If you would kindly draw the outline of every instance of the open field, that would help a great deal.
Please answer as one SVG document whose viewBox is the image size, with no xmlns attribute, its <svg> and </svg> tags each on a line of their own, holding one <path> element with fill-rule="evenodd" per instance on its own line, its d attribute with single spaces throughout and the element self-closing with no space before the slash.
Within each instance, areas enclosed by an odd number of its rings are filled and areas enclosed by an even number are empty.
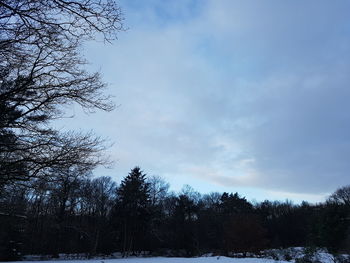
<svg viewBox="0 0 350 263">
<path fill-rule="evenodd" d="M 271 259 L 251 258 L 233 258 L 225 257 L 219 256 L 221 257 L 209 257 L 187 258 L 175 258 L 161 257 L 141 258 L 137 258 L 133 257 L 121 259 L 94 260 L 60 260 L 59 263 L 81 263 L 85 262 L 92 263 L 274 263 L 278 262 L 281 263 L 285 263 L 288 261 L 276 261 Z M 18 263 L 53 263 L 53 261 L 18 261 Z"/>
</svg>

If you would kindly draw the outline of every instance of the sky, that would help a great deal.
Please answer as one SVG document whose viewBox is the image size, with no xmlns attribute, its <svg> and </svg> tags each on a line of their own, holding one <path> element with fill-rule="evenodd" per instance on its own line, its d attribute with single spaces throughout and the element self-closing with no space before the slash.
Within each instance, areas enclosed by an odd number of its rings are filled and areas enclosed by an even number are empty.
<svg viewBox="0 0 350 263">
<path fill-rule="evenodd" d="M 277 0 L 168 0 L 123 0 L 118 2 L 124 14 L 126 31 L 119 33 L 118 40 L 110 44 L 95 42 L 86 44 L 82 53 L 90 63 L 89 69 L 100 71 L 108 86 L 107 93 L 112 94 L 118 107 L 111 113 L 98 112 L 94 114 L 85 114 L 78 107 L 71 108 L 74 119 L 64 119 L 61 124 L 66 129 L 90 130 L 114 143 L 107 152 L 115 162 L 112 168 L 97 168 L 95 176 L 112 176 L 118 183 L 132 168 L 138 165 L 148 176 L 159 175 L 171 184 L 171 190 L 178 191 L 187 183 L 202 194 L 214 191 L 236 192 L 250 200 L 283 200 L 321 202 L 339 187 L 349 184 L 350 154 L 350 2 L 346 0 L 331 1 Z"/>
</svg>

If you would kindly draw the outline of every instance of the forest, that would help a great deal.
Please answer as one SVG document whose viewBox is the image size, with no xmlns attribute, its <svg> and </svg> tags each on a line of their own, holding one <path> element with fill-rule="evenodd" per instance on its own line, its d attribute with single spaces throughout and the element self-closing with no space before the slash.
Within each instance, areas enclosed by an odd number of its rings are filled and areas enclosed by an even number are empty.
<svg viewBox="0 0 350 263">
<path fill-rule="evenodd" d="M 259 253 L 262 249 L 273 248 L 300 247 L 324 247 L 333 253 L 349 252 L 350 238 L 349 220 L 350 208 L 350 186 L 337 189 L 324 203 L 317 204 L 270 201 L 251 203 L 237 193 L 218 193 L 200 194 L 187 185 L 179 193 L 169 192 L 169 184 L 159 177 L 149 177 L 138 167 L 134 167 L 119 185 L 109 177 L 92 178 L 87 175 L 68 170 L 51 182 L 36 180 L 26 185 L 7 185 L 2 190 L 0 198 L 0 241 L 0 250 L 1 260 L 19 259 L 21 255 L 32 254 L 50 255 L 55 258 L 60 253 L 83 253 L 89 257 L 102 254 L 107 255 L 113 252 L 121 252 L 123 256 L 138 255 L 147 250 L 150 255 L 195 256 L 210 252 L 226 255 L 230 253 L 249 252 Z"/>
</svg>

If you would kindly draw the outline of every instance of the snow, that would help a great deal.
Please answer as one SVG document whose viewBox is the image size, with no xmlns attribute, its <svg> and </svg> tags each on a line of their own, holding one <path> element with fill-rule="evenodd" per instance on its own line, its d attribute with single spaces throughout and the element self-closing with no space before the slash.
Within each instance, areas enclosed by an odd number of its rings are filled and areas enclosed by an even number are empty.
<svg viewBox="0 0 350 263">
<path fill-rule="evenodd" d="M 288 263 L 286 262 L 294 263 L 302 258 L 305 259 L 312 260 L 312 262 L 326 263 L 345 262 L 350 262 L 350 255 L 338 255 L 342 256 L 344 261 L 337 261 L 332 254 L 327 253 L 327 250 L 319 248 L 313 251 L 309 251 L 307 248 L 296 247 L 292 248 L 282 249 L 274 249 L 262 251 L 259 257 L 253 255 L 255 254 L 248 255 L 251 257 L 241 258 L 237 257 L 238 253 L 230 255 L 235 257 L 213 256 L 212 252 L 199 257 L 188 258 L 172 257 L 137 257 L 121 258 L 121 253 L 114 253 L 110 255 L 113 259 L 110 258 L 106 259 L 103 257 L 92 259 L 84 259 L 87 254 L 60 254 L 60 259 L 55 259 L 43 261 L 43 256 L 37 255 L 28 255 L 24 257 L 26 261 L 19 261 L 16 263 L 54 263 L 56 260 L 56 263 Z M 287 261 L 288 258 L 291 261 Z"/>
<path fill-rule="evenodd" d="M 59 263 L 85 263 L 83 262 L 90 263 L 287 263 L 287 261 L 277 261 L 272 259 L 252 258 L 232 258 L 220 256 L 218 257 L 208 257 L 186 258 L 177 258 L 161 257 L 139 258 L 110 259 L 104 260 L 60 260 Z M 53 261 L 18 261 L 18 263 L 53 263 Z"/>
</svg>

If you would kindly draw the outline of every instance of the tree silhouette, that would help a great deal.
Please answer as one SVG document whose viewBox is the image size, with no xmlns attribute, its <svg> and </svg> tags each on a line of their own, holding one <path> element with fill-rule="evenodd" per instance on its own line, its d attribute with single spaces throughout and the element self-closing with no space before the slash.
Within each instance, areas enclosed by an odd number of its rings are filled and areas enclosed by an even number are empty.
<svg viewBox="0 0 350 263">
<path fill-rule="evenodd" d="M 133 253 L 140 252 L 144 245 L 145 235 L 148 230 L 150 219 L 150 209 L 151 205 L 149 184 L 146 181 L 146 176 L 139 167 L 135 167 L 131 171 L 123 180 L 117 191 L 117 215 L 121 221 L 121 225 L 122 249 L 124 256 L 128 256 L 131 252 Z"/>
<path fill-rule="evenodd" d="M 45 0 L 41 1 L 31 0 L 0 0 L 0 7 L 0 169 L 0 184 L 27 180 L 31 178 L 46 177 L 49 172 L 48 168 L 55 166 L 83 165 L 90 168 L 104 162 L 98 153 L 105 148 L 100 145 L 103 141 L 92 134 L 66 133 L 61 133 L 50 127 L 50 121 L 64 116 L 64 107 L 73 103 L 81 105 L 84 109 L 91 111 L 98 109 L 109 111 L 114 108 L 109 96 L 104 94 L 105 85 L 102 81 L 99 74 L 87 72 L 83 67 L 86 63 L 79 53 L 79 48 L 84 41 L 91 40 L 98 36 L 107 41 L 115 39 L 117 31 L 122 30 L 122 19 L 120 10 L 114 1 L 84 0 L 71 1 L 55 0 Z"/>
</svg>

